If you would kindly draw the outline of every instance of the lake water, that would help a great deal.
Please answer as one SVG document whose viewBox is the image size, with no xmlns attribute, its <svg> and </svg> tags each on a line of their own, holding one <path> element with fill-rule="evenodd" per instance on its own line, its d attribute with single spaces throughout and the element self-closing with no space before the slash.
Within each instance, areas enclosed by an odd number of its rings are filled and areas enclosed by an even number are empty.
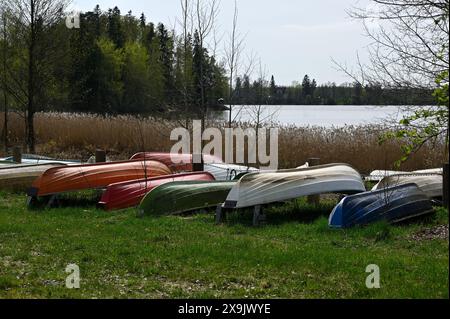
<svg viewBox="0 0 450 319">
<path fill-rule="evenodd" d="M 271 120 L 280 124 L 285 125 L 307 126 L 340 127 L 348 125 L 382 124 L 391 121 L 399 121 L 405 113 L 402 111 L 400 106 L 366 106 L 344 105 L 271 105 L 261 107 L 260 117 L 265 121 Z M 236 117 L 236 121 L 243 121 L 255 122 L 257 106 L 234 106 L 233 111 L 233 118 Z M 223 119 L 228 121 L 229 111 L 224 111 L 218 115 Z"/>
</svg>

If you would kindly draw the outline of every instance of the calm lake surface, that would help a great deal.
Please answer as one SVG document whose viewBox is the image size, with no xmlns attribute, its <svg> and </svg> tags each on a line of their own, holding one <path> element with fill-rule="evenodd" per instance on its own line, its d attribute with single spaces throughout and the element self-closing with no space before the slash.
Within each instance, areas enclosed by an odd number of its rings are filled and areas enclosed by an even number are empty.
<svg viewBox="0 0 450 319">
<path fill-rule="evenodd" d="M 399 121 L 405 113 L 401 111 L 401 106 L 365 106 L 343 105 L 271 105 L 261 107 L 260 117 L 265 120 L 272 120 L 282 125 L 311 126 L 334 127 L 340 127 L 348 125 L 384 124 L 388 121 Z M 234 106 L 233 111 L 233 116 L 238 121 L 246 121 L 255 122 L 257 106 Z M 225 111 L 217 114 L 223 119 L 228 121 L 229 111 Z"/>
</svg>

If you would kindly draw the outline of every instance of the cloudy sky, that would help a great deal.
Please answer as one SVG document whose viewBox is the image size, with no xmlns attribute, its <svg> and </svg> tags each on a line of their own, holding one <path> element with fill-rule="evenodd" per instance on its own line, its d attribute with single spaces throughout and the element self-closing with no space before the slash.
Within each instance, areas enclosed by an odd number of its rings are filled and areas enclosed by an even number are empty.
<svg viewBox="0 0 450 319">
<path fill-rule="evenodd" d="M 364 35 L 363 27 L 359 21 L 352 21 L 345 12 L 355 6 L 365 8 L 370 0 L 238 0 L 240 33 L 246 34 L 245 48 L 248 55 L 252 52 L 257 53 L 269 74 L 273 74 L 277 84 L 289 84 L 293 81 L 301 81 L 304 74 L 308 74 L 320 83 L 331 82 L 342 83 L 350 80 L 335 69 L 331 59 L 344 62 L 348 65 L 354 65 L 357 51 L 365 60 L 365 49 L 369 41 Z M 148 21 L 157 22 L 162 22 L 169 26 L 174 26 L 181 12 L 179 0 L 99 0 L 95 1 L 85 0 L 74 0 L 72 7 L 81 11 L 89 11 L 98 3 L 103 11 L 118 5 L 123 15 L 130 10 L 138 17 L 143 11 Z M 230 30 L 234 6 L 232 0 L 221 0 L 220 13 L 217 23 L 219 30 L 218 34 L 223 34 Z"/>
</svg>

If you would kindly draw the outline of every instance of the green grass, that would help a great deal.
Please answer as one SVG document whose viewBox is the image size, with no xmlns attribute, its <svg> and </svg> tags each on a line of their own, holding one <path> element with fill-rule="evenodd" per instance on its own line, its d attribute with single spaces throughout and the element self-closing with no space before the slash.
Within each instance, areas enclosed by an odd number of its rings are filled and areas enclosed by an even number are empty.
<svg viewBox="0 0 450 319">
<path fill-rule="evenodd" d="M 333 230 L 328 228 L 326 216 L 335 204 L 331 201 L 324 201 L 319 208 L 310 207 L 301 200 L 270 209 L 266 225 L 257 228 L 251 227 L 251 215 L 245 212 L 232 214 L 225 225 L 215 226 L 213 214 L 178 217 L 136 218 L 134 209 L 111 213 L 96 210 L 94 205 L 32 211 L 26 209 L 24 195 L 0 193 L 0 298 L 252 298 L 448 298 L 449 268 L 448 241 L 439 239 L 419 241 L 410 240 L 411 235 L 425 228 L 448 223 L 448 212 L 442 209 L 430 218 L 405 225 L 390 226 L 382 223 L 348 230 Z M 78 264 L 81 274 L 81 289 L 65 289 L 65 267 L 71 263 Z M 381 289 L 366 289 L 366 267 L 370 264 L 378 264 L 381 272 Z"/>
</svg>

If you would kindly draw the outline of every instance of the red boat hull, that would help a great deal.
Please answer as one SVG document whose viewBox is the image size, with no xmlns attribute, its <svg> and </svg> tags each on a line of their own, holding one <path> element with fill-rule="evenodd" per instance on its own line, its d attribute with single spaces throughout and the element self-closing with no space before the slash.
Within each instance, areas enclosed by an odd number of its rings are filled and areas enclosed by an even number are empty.
<svg viewBox="0 0 450 319">
<path fill-rule="evenodd" d="M 195 172 L 197 173 L 178 174 L 158 177 L 145 180 L 143 179 L 130 181 L 108 185 L 107 189 L 103 194 L 98 204 L 106 210 L 114 210 L 127 208 L 137 206 L 145 195 L 155 187 L 165 183 L 177 181 L 213 181 L 215 180 L 212 174 L 205 172 Z"/>
<path fill-rule="evenodd" d="M 28 191 L 28 196 L 42 196 L 66 192 L 90 189 L 104 188 L 110 184 L 149 177 L 154 177 L 171 174 L 170 170 L 165 164 L 155 161 L 146 161 L 137 160 L 133 161 L 115 162 L 68 166 L 51 168 L 47 170 L 33 182 L 32 186 Z"/>
<path fill-rule="evenodd" d="M 142 152 L 134 155 L 129 159 L 134 160 L 138 159 L 143 160 L 154 160 L 159 161 L 163 163 L 169 167 L 174 173 L 178 172 L 187 171 L 189 172 L 193 170 L 192 159 L 192 154 L 160 153 L 162 152 Z M 205 153 L 204 158 L 205 163 L 223 163 L 222 160 L 214 156 Z"/>
</svg>

